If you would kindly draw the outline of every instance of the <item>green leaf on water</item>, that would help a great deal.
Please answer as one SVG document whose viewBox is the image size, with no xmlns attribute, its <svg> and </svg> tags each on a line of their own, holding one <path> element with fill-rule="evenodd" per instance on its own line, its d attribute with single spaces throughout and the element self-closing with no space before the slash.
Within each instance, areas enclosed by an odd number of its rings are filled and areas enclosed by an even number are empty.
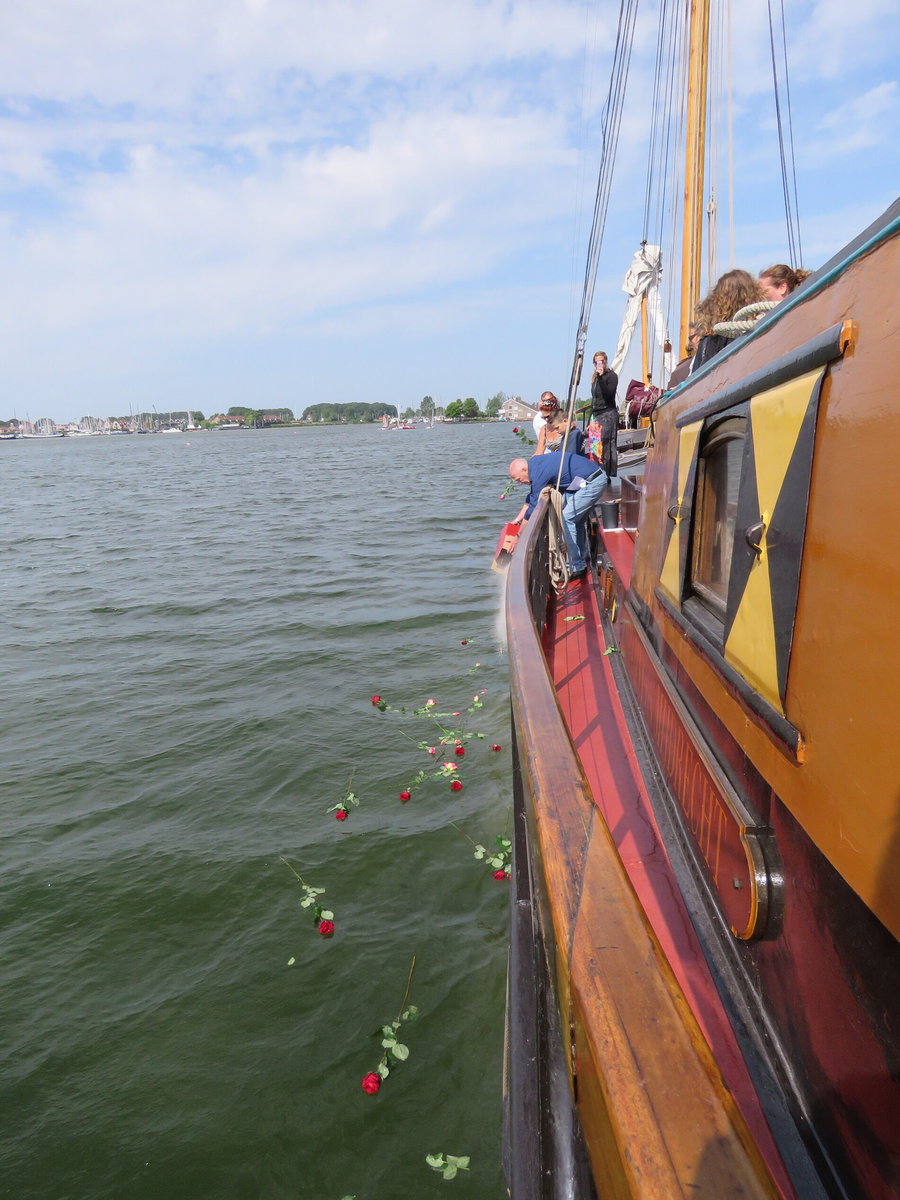
<svg viewBox="0 0 900 1200">
<path fill-rule="evenodd" d="M 286 965 L 291 966 L 295 964 L 295 957 L 292 956 L 288 961 Z"/>
<path fill-rule="evenodd" d="M 398 1061 L 406 1061 L 409 1056 L 409 1050 L 407 1046 L 398 1042 L 391 1047 L 391 1051 Z"/>
</svg>

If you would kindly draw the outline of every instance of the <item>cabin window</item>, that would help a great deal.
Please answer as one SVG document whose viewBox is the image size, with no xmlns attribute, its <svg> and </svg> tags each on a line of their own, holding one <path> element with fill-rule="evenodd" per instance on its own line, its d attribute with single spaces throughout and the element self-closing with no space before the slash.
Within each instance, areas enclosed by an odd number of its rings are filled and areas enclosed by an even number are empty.
<svg viewBox="0 0 900 1200">
<path fill-rule="evenodd" d="M 691 592 L 713 617 L 724 624 L 736 520 L 746 426 L 746 417 L 729 418 L 716 425 L 709 433 L 699 452 L 691 563 Z"/>
</svg>

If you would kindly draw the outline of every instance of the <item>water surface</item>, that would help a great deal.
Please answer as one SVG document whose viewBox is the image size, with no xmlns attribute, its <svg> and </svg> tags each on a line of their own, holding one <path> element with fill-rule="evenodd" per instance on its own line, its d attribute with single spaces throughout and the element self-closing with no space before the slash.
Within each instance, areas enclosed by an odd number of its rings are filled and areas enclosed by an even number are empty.
<svg viewBox="0 0 900 1200">
<path fill-rule="evenodd" d="M 508 427 L 483 425 L 387 434 L 375 427 L 6 442 L 0 445 L 0 590 L 4 623 L 4 700 L 0 747 L 2 791 L 2 1103 L 0 1195 L 18 1200 L 219 1200 L 272 1198 L 387 1200 L 444 1195 L 449 1186 L 486 1200 L 504 1195 L 498 1159 L 508 891 L 475 859 L 462 833 L 482 842 L 508 830 L 510 792 L 505 662 L 498 627 L 498 578 L 488 568 L 500 524 L 519 504 L 499 499 L 506 462 L 518 446 Z M 463 792 L 432 784 L 403 807 L 397 793 L 426 757 L 402 736 L 426 734 L 372 708 L 372 693 L 415 707 L 434 694 L 440 707 L 463 707 L 486 687 L 476 727 L 490 735 L 465 756 Z M 396 1014 L 412 953 L 418 957 L 411 995 L 423 1016 L 408 1032 L 410 1059 L 370 1098 L 358 1084 L 381 1054 L 371 1031 Z M 329 942 L 314 933 L 282 856 L 325 893 L 339 926 Z M 424 1162 L 432 1150 L 472 1155 L 471 1173 L 448 1186 Z M 362 806 L 342 825 L 328 814 L 354 772 Z"/>
</svg>

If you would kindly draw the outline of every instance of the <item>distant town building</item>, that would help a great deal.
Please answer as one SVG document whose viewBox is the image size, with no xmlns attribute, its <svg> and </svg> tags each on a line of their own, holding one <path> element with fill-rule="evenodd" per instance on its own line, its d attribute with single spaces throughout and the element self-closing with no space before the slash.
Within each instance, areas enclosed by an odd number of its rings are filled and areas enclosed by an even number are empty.
<svg viewBox="0 0 900 1200">
<path fill-rule="evenodd" d="M 511 396 L 502 404 L 499 415 L 502 419 L 514 421 L 531 421 L 537 412 L 536 407 L 526 404 L 520 397 Z"/>
</svg>

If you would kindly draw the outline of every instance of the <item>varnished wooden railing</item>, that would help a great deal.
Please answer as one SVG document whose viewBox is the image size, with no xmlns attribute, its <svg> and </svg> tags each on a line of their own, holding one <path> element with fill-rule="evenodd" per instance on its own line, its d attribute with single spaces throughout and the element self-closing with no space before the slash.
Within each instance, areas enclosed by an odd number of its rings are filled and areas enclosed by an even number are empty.
<svg viewBox="0 0 900 1200">
<path fill-rule="evenodd" d="M 548 593 L 544 560 L 546 505 L 542 500 L 526 526 L 508 570 L 507 617 L 513 721 L 535 899 L 534 927 L 540 927 L 550 972 L 555 978 L 560 1028 L 599 1196 L 646 1200 L 676 1197 L 744 1198 L 780 1195 L 726 1086 L 640 904 L 597 808 L 563 718 L 540 642 Z M 512 1199 L 561 1195 L 546 1178 L 535 1187 L 512 1171 Z"/>
</svg>

